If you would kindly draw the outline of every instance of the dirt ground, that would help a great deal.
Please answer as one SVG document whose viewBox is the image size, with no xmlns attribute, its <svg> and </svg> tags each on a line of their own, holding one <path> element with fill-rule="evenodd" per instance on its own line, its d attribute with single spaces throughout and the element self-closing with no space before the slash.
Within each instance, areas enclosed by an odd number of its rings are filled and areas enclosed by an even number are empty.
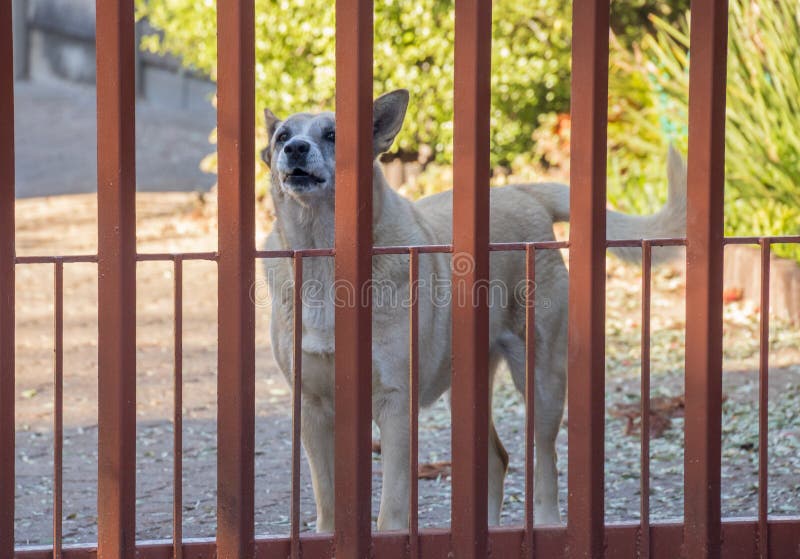
<svg viewBox="0 0 800 559">
<path fill-rule="evenodd" d="M 17 269 L 17 467 L 16 530 L 18 545 L 41 545 L 51 543 L 52 510 L 53 333 L 52 265 L 19 265 Z M 171 536 L 172 484 L 172 269 L 170 263 L 140 263 L 138 269 L 137 310 L 137 539 L 163 539 Z M 97 421 L 97 342 L 96 267 L 93 263 L 65 265 L 64 468 L 64 535 L 67 543 L 96 541 Z M 184 443 L 184 537 L 214 536 L 215 528 L 216 444 L 216 276 L 213 262 L 187 262 L 184 273 Z M 640 271 L 608 260 L 606 474 L 607 520 L 637 520 L 639 507 L 639 441 L 635 416 L 624 417 L 639 400 Z M 665 431 L 652 439 L 651 508 L 654 521 L 682 515 L 682 424 L 680 398 L 683 389 L 684 285 L 680 269 L 666 268 L 654 273 L 652 312 L 652 397 L 659 402 L 678 402 L 660 416 Z M 735 300 L 725 307 L 725 370 L 723 506 L 725 516 L 754 515 L 757 504 L 757 390 L 758 310 Z M 270 355 L 267 310 L 258 298 L 256 362 L 256 534 L 285 534 L 289 530 L 290 394 Z M 800 513 L 800 334 L 797 327 L 773 322 L 771 333 L 770 438 L 770 513 L 777 514 Z M 18 255 L 94 253 L 96 249 L 95 199 L 92 194 L 18 201 Z M 190 194 L 140 194 L 137 202 L 139 251 L 208 251 L 217 248 L 213 206 Z M 522 522 L 524 489 L 523 404 L 506 374 L 500 376 L 495 408 L 499 432 L 511 456 L 503 519 L 504 525 Z M 432 463 L 450 460 L 449 408 L 441 401 L 420 416 L 420 462 Z M 444 476 L 420 482 L 420 522 L 426 526 L 446 526 L 449 521 L 450 481 Z M 302 519 L 307 529 L 313 529 L 314 507 L 306 461 L 302 465 Z M 561 506 L 566 509 L 566 420 L 559 439 Z M 377 516 L 380 458 L 375 454 L 374 501 Z M 259 237 L 269 226 L 259 222 Z"/>
</svg>

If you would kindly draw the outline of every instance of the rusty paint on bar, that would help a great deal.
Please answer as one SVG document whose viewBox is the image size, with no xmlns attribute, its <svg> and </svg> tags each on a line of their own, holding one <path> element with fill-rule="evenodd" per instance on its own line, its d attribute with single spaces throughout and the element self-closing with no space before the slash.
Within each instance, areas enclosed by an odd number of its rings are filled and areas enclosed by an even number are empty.
<svg viewBox="0 0 800 559">
<path fill-rule="evenodd" d="M 136 256 L 137 262 L 169 261 L 175 261 L 176 257 L 184 261 L 191 260 L 202 260 L 215 261 L 218 256 L 216 252 L 191 252 L 187 253 L 138 253 Z"/>
<path fill-rule="evenodd" d="M 641 366 L 641 424 L 640 489 L 640 528 L 637 541 L 638 545 L 638 558 L 643 559 L 649 559 L 650 555 L 650 407 L 650 333 L 652 256 L 652 243 L 645 239 L 642 243 L 642 269 Z"/>
<path fill-rule="evenodd" d="M 260 259 L 277 258 L 293 258 L 297 256 L 304 257 L 322 257 L 335 256 L 335 250 L 331 248 L 322 248 L 318 249 L 281 250 L 258 250 L 254 252 L 255 257 Z"/>
<path fill-rule="evenodd" d="M 106 559 L 134 559 L 135 553 L 136 367 L 135 159 L 135 103 L 134 70 L 135 65 L 134 0 L 98 1 L 96 5 L 98 222 L 98 555 Z"/>
<path fill-rule="evenodd" d="M 302 371 L 302 342 L 303 308 L 302 294 L 303 284 L 303 255 L 296 255 L 293 260 L 294 278 L 293 311 L 293 352 L 292 365 L 293 369 L 292 390 L 292 428 L 291 451 L 291 503 L 290 507 L 291 537 L 291 559 L 300 559 L 302 554 L 300 535 L 300 491 L 301 419 Z"/>
<path fill-rule="evenodd" d="M 373 248 L 373 255 L 404 254 L 408 254 L 413 248 L 418 254 L 441 253 L 452 253 L 452 245 L 423 245 L 421 246 L 379 246 Z"/>
<path fill-rule="evenodd" d="M 796 235 L 792 236 L 776 236 L 754 237 L 725 237 L 722 243 L 726 245 L 731 244 L 748 244 L 759 245 L 762 240 L 767 240 L 772 244 L 791 243 L 789 244 L 800 243 L 800 235 Z"/>
<path fill-rule="evenodd" d="M 54 266 L 54 413 L 53 434 L 54 438 L 53 471 L 54 476 L 53 489 L 53 559 L 62 559 L 62 531 L 63 473 L 63 262 L 57 261 Z"/>
<path fill-rule="evenodd" d="M 769 239 L 760 239 L 761 257 L 760 313 L 759 361 L 759 412 L 758 479 L 758 531 L 757 531 L 759 559 L 769 559 L 768 495 L 768 462 L 769 370 L 769 326 L 770 304 L 770 266 L 771 248 Z"/>
<path fill-rule="evenodd" d="M 570 198 L 571 213 L 569 266 L 568 401 L 569 413 L 568 436 L 568 556 L 573 559 L 602 558 L 604 550 L 604 423 L 605 355 L 606 187 L 606 148 L 608 91 L 609 0 L 575 0 L 573 10 L 571 133 Z"/>
<path fill-rule="evenodd" d="M 14 153 L 14 76 L 11 1 L 4 0 L 0 16 L 0 559 L 12 559 L 14 552 L 15 467 L 15 268 L 15 176 Z"/>
<path fill-rule="evenodd" d="M 489 252 L 502 251 L 527 251 L 530 246 L 538 250 L 557 249 L 564 249 L 569 248 L 569 243 L 566 241 L 541 241 L 537 242 L 523 242 L 491 243 L 489 245 Z"/>
<path fill-rule="evenodd" d="M 183 550 L 182 546 L 183 536 L 182 528 L 183 524 L 182 506 L 183 502 L 183 445 L 182 428 L 183 386 L 183 358 L 182 354 L 183 310 L 183 256 L 177 255 L 173 259 L 174 304 L 173 317 L 174 357 L 173 400 L 173 547 L 174 559 L 183 559 Z"/>
<path fill-rule="evenodd" d="M 686 327 L 684 520 L 684 551 L 686 559 L 716 559 L 720 558 L 721 532 L 720 527 L 722 330 L 723 230 L 727 34 L 728 0 L 693 0 L 690 38 L 692 49 L 690 68 L 687 229 Z"/>
<path fill-rule="evenodd" d="M 252 0 L 229 0 L 217 4 L 218 48 L 218 109 L 217 113 L 219 174 L 218 277 L 218 328 L 217 531 L 219 559 L 251 559 L 254 555 L 254 441 L 255 389 L 255 307 L 249 292 L 255 281 L 255 138 L 255 55 L 254 4 Z"/>
<path fill-rule="evenodd" d="M 65 255 L 61 256 L 45 255 L 41 255 L 39 256 L 18 256 L 14 259 L 16 264 L 54 264 L 58 261 L 65 263 L 94 263 L 98 262 L 98 255 Z"/>
<path fill-rule="evenodd" d="M 371 476 L 372 472 L 371 433 L 372 414 L 371 301 L 363 296 L 372 277 L 372 224 L 373 220 L 372 187 L 373 4 L 372 0 L 336 0 L 336 125 L 337 141 L 336 158 L 335 279 L 337 284 L 349 286 L 355 295 L 353 305 L 338 305 L 335 313 L 335 427 L 335 555 L 343 559 L 367 559 L 371 552 Z"/>
<path fill-rule="evenodd" d="M 409 252 L 409 399 L 409 464 L 410 480 L 409 503 L 409 559 L 416 559 L 420 558 L 418 509 L 419 505 L 418 454 L 419 387 L 419 343 L 419 250 L 412 247 Z"/>
<path fill-rule="evenodd" d="M 651 247 L 655 246 L 659 247 L 668 246 L 685 246 L 686 242 L 685 238 L 665 238 L 661 239 L 656 238 L 644 240 L 640 239 L 636 240 L 606 240 L 606 247 L 610 248 L 615 247 L 641 247 L 643 242 L 649 243 Z"/>
<path fill-rule="evenodd" d="M 525 369 L 525 496 L 524 500 L 525 532 L 523 555 L 524 559 L 533 559 L 536 553 L 534 527 L 535 523 L 534 496 L 534 474 L 535 414 L 535 346 L 536 342 L 535 329 L 536 282 L 535 267 L 535 246 L 530 242 L 526 249 L 526 280 Z"/>
<path fill-rule="evenodd" d="M 451 506 L 452 548 L 455 559 L 485 558 L 488 553 L 488 428 L 489 424 L 488 339 L 489 312 L 486 290 L 476 288 L 489 279 L 489 134 L 492 10 L 491 0 L 457 0 L 455 4 L 455 68 L 453 193 L 452 360 L 451 406 L 452 410 L 452 497 Z"/>
<path fill-rule="evenodd" d="M 723 552 L 725 559 L 752 559 L 755 542 L 756 519 L 723 522 Z M 800 517 L 781 517 L 769 521 L 771 536 L 770 549 L 775 557 L 784 557 L 786 550 L 796 550 L 800 544 Z M 639 524 L 630 522 L 606 525 L 607 555 L 609 559 L 636 557 L 635 539 Z M 653 559 L 674 559 L 680 555 L 682 525 L 674 523 L 654 523 L 652 527 Z M 525 531 L 519 527 L 489 529 L 489 539 L 493 558 L 517 558 Z M 566 537 L 565 527 L 537 527 L 535 533 L 538 556 L 544 558 L 562 558 Z M 406 535 L 402 532 L 385 532 L 374 535 L 374 559 L 406 559 L 408 551 L 405 545 Z M 448 559 L 450 547 L 450 531 L 441 529 L 420 530 L 421 555 L 434 559 Z M 255 544 L 258 559 L 288 557 L 290 547 L 290 537 L 259 538 Z M 172 541 L 142 541 L 137 544 L 138 559 L 172 559 Z M 303 534 L 303 541 L 309 557 L 329 557 L 332 541 L 331 534 Z M 208 559 L 214 556 L 216 548 L 214 539 L 192 539 L 185 542 L 185 559 Z M 65 559 L 97 559 L 96 546 L 85 545 L 65 547 Z M 50 559 L 52 552 L 49 546 L 18 550 L 16 559 Z"/>
</svg>

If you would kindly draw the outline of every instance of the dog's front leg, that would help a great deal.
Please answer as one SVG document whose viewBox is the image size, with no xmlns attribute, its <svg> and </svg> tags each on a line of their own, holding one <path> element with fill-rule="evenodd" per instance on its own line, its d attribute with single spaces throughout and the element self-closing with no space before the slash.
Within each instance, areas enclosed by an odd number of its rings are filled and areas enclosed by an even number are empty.
<svg viewBox="0 0 800 559">
<path fill-rule="evenodd" d="M 388 530 L 405 529 L 408 525 L 409 469 L 409 441 L 408 408 L 405 397 L 399 397 L 384 402 L 376 412 L 375 418 L 380 430 L 382 465 L 382 490 L 378 526 L 378 530 Z"/>
<path fill-rule="evenodd" d="M 317 513 L 316 528 L 317 532 L 332 532 L 334 527 L 334 438 L 332 404 L 327 405 L 318 398 L 304 398 L 301 413 L 301 435 L 308 459 L 311 473 Z"/>
</svg>

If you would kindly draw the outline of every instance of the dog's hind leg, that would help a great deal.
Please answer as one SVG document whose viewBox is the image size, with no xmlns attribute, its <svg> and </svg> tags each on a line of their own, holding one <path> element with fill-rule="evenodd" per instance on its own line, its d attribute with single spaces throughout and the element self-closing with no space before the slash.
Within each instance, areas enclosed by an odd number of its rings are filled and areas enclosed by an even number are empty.
<svg viewBox="0 0 800 559">
<path fill-rule="evenodd" d="M 490 357 L 490 385 L 489 408 L 489 433 L 488 456 L 488 525 L 499 525 L 504 495 L 504 480 L 508 468 L 509 456 L 500 439 L 494 424 L 492 412 L 492 397 L 495 374 L 502 359 L 501 355 L 495 354 Z"/>
<path fill-rule="evenodd" d="M 560 517 L 558 499 L 558 482 L 557 457 L 555 444 L 563 413 L 566 383 L 565 358 L 560 353 L 558 344 L 554 347 L 547 347 L 543 344 L 537 343 L 535 381 L 534 421 L 535 453 L 534 484 L 534 497 L 535 519 L 537 524 L 560 524 Z M 516 388 L 524 395 L 525 389 L 525 346 L 523 338 L 509 336 L 503 340 L 503 353 L 511 371 Z"/>
<path fill-rule="evenodd" d="M 500 524 L 500 516 L 502 508 L 504 492 L 504 479 L 507 472 L 509 460 L 509 456 L 500 439 L 495 428 L 494 423 L 490 415 L 489 430 L 489 454 L 488 465 L 489 469 L 488 482 L 489 486 L 488 507 L 488 519 L 489 525 L 495 526 Z"/>
</svg>

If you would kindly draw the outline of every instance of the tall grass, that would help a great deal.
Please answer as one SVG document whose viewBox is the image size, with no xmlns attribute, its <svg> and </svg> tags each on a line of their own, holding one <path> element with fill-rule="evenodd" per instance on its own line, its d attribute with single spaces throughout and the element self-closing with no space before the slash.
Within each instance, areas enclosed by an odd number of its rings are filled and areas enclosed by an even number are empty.
<svg viewBox="0 0 800 559">
<path fill-rule="evenodd" d="M 800 234 L 800 3 L 795 0 L 731 0 L 730 9 L 726 132 L 726 235 L 761 235 Z M 655 32 L 630 49 L 612 40 L 609 116 L 609 195 L 611 202 L 622 209 L 633 211 L 650 211 L 664 200 L 665 156 L 668 143 L 673 142 L 686 152 L 690 50 L 688 16 L 674 25 L 656 17 L 651 17 Z M 800 261 L 800 247 L 793 245 L 775 246 L 775 252 Z"/>
</svg>

